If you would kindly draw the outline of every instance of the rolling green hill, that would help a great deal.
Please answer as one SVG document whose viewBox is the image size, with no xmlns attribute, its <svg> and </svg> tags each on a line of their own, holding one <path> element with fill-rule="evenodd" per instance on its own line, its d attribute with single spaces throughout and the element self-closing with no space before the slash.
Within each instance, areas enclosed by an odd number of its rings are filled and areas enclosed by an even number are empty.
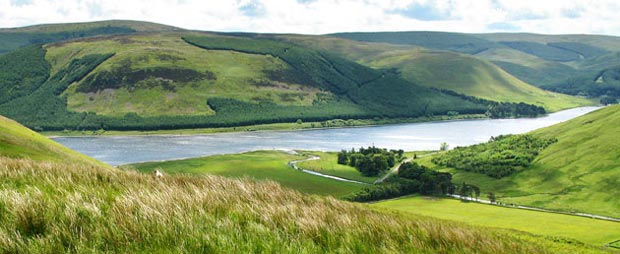
<svg viewBox="0 0 620 254">
<path fill-rule="evenodd" d="M 112 20 L 111 21 L 91 22 L 84 23 L 54 24 L 39 25 L 17 28 L 4 28 L 0 29 L 0 54 L 6 53 L 21 47 L 33 44 L 39 44 L 96 36 L 120 34 L 127 34 L 139 32 L 167 31 L 172 30 L 177 30 L 177 28 L 153 23 L 134 21 Z"/>
<path fill-rule="evenodd" d="M 500 44 L 471 35 L 461 33 L 439 32 L 433 32 L 422 31 L 418 32 L 365 32 L 329 34 L 332 36 L 352 40 L 367 42 L 378 42 L 402 45 L 415 45 L 427 48 L 445 50 L 471 54 L 475 54 L 484 51 L 488 49 L 502 47 Z"/>
<path fill-rule="evenodd" d="M 194 32 L 152 23 L 129 21 L 103 21 L 87 23 L 44 25 L 22 28 L 0 29 L 0 50 L 6 50 L 0 57 L 0 113 L 38 131 L 87 130 L 161 130 L 226 127 L 260 124 L 323 121 L 331 119 L 374 119 L 413 118 L 453 114 L 481 114 L 493 112 L 498 102 L 531 104 L 552 111 L 592 104 L 594 100 L 567 96 L 538 89 L 531 84 L 555 91 L 588 96 L 611 95 L 604 89 L 596 89 L 596 93 L 574 83 L 620 65 L 620 58 L 614 46 L 615 37 L 593 36 L 552 36 L 491 34 L 487 35 L 432 32 L 356 33 L 316 36 Z"/>
<path fill-rule="evenodd" d="M 452 169 L 443 169 L 454 173 L 454 181 L 471 183 L 480 186 L 482 193 L 495 192 L 502 202 L 519 204 L 571 212 L 581 212 L 620 217 L 620 201 L 616 198 L 620 193 L 616 187 L 620 180 L 620 166 L 619 160 L 620 148 L 616 136 L 619 130 L 620 122 L 620 106 L 614 105 L 598 110 L 577 118 L 552 126 L 531 132 L 530 136 L 547 139 L 553 138 L 558 140 L 541 151 L 534 153 L 535 159 L 526 167 L 508 176 L 497 179 L 482 174 Z M 508 156 L 502 154 L 514 152 L 504 148 L 501 155 L 505 158 L 515 158 Z M 435 170 L 443 167 L 435 166 Z"/>
<path fill-rule="evenodd" d="M 377 43 L 358 42 L 336 38 L 324 37 L 294 36 L 280 36 L 280 38 L 340 55 L 358 62 L 375 68 L 396 69 L 404 79 L 428 87 L 451 90 L 463 94 L 496 101 L 517 103 L 522 102 L 542 106 L 551 111 L 590 104 L 587 100 L 546 91 L 525 83 L 491 63 L 474 56 L 444 51 L 429 50 L 416 46 L 396 45 Z M 537 58 L 532 57 L 523 61 L 532 64 Z M 519 54 L 516 59 L 524 59 Z M 495 48 L 495 50 L 507 50 L 500 48 Z M 451 48 L 440 48 L 446 50 Z M 429 37 L 435 34 L 430 33 Z"/>
<path fill-rule="evenodd" d="M 88 165 L 93 165 L 103 167 L 110 167 L 103 163 L 67 148 L 29 129 L 10 119 L 0 116 L 0 157 L 29 159 L 40 162 L 47 161 L 79 164 Z"/>
<path fill-rule="evenodd" d="M 30 82 L 28 86 L 17 86 L 15 82 L 8 81 L 0 84 L 0 90 L 14 91 L 0 96 L 0 112 L 30 127 L 40 130 L 91 129 L 140 130 L 235 126 L 268 123 L 304 121 L 319 121 L 338 118 L 351 118 L 368 119 L 374 118 L 417 117 L 446 114 L 451 111 L 467 114 L 485 113 L 486 105 L 420 86 L 389 72 L 370 68 L 337 56 L 270 39 L 176 31 L 89 38 L 23 48 L 1 56 L 0 61 L 11 64 L 0 67 L 0 75 L 10 76 L 17 70 L 26 73 L 19 77 Z M 31 64 L 39 68 L 30 70 Z M 24 55 L 30 58 L 16 59 Z"/>
<path fill-rule="evenodd" d="M 620 38 L 612 36 L 590 35 L 547 35 L 520 33 L 474 34 L 423 32 L 381 32 L 377 33 L 350 33 L 332 34 L 331 36 L 366 42 L 378 42 L 399 45 L 410 45 L 469 54 L 482 59 L 491 61 L 515 77 L 532 85 L 556 91 L 565 91 L 554 87 L 565 85 L 575 78 L 581 77 L 585 75 L 594 75 L 603 70 L 619 66 Z M 599 96 L 596 94 L 589 94 L 584 92 L 580 95 Z"/>
<path fill-rule="evenodd" d="M 598 253 L 604 250 L 593 246 L 513 231 L 473 227 L 424 217 L 374 211 L 364 206 L 340 201 L 330 197 L 311 196 L 287 189 L 271 181 L 258 182 L 250 179 L 229 179 L 213 176 L 166 175 L 160 178 L 131 171 L 124 171 L 83 162 L 84 157 L 58 145 L 6 118 L 0 118 L 0 215 L 0 253 L 166 253 L 170 252 L 193 253 L 201 252 L 246 253 L 442 253 Z"/>
</svg>

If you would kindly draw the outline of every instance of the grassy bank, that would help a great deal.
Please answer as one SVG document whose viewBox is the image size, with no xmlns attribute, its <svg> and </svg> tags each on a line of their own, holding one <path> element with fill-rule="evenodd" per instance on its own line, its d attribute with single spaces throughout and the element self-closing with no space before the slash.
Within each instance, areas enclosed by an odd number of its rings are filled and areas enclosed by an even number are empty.
<svg viewBox="0 0 620 254">
<path fill-rule="evenodd" d="M 351 166 L 338 164 L 337 161 L 337 152 L 317 152 L 313 151 L 304 153 L 308 154 L 321 157 L 317 160 L 306 161 L 296 164 L 301 168 L 321 173 L 323 174 L 335 176 L 343 178 L 367 183 L 373 183 L 376 179 L 376 177 L 371 177 L 363 176 L 358 170 Z"/>
<path fill-rule="evenodd" d="M 160 162 L 151 162 L 127 165 L 143 172 L 151 172 L 156 169 L 160 169 L 165 172 L 171 174 L 215 175 L 238 178 L 245 177 L 261 180 L 269 180 L 277 182 L 283 186 L 303 192 L 311 194 L 328 195 L 339 197 L 361 189 L 361 184 L 349 183 L 312 175 L 295 170 L 287 165 L 291 161 L 306 158 L 298 155 L 293 155 L 278 151 L 256 151 L 251 152 L 238 154 L 220 155 L 198 158 Z"/>
<path fill-rule="evenodd" d="M 620 106 L 615 105 L 600 109 L 571 120 L 531 132 L 530 135 L 541 138 L 557 138 L 557 142 L 550 145 L 539 153 L 530 165 L 513 174 L 499 179 L 487 176 L 483 174 L 439 166 L 432 163 L 430 158 L 422 158 L 420 162 L 434 169 L 453 173 L 454 182 L 458 183 L 465 182 L 479 186 L 482 193 L 495 192 L 499 201 L 568 212 L 581 212 L 616 217 L 620 217 L 620 201 L 616 198 L 620 193 L 617 187 L 620 182 L 620 165 L 618 161 L 620 150 L 620 146 L 617 141 L 617 135 L 620 131 Z"/>
<path fill-rule="evenodd" d="M 423 217 L 376 212 L 362 206 L 316 196 L 310 196 L 286 189 L 273 182 L 257 182 L 245 180 L 235 180 L 214 176 L 201 177 L 177 175 L 156 179 L 144 174 L 80 165 L 35 162 L 31 160 L 0 157 L 0 253 L 248 253 L 600 253 L 601 249 L 515 232 L 479 228 Z"/>
<path fill-rule="evenodd" d="M 419 197 L 419 196 L 392 200 L 376 203 L 371 206 L 376 207 L 393 209 L 409 213 L 462 222 L 475 225 L 519 230 L 535 234 L 571 238 L 586 243 L 601 246 L 620 239 L 620 234 L 618 230 L 620 223 L 567 215 L 533 211 L 495 206 L 470 202 L 464 202 L 454 199 Z"/>
</svg>

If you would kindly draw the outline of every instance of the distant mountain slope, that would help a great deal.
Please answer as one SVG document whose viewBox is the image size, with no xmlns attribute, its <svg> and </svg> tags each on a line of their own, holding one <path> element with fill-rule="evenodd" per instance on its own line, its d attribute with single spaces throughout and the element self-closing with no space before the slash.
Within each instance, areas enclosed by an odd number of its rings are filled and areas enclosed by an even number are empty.
<svg viewBox="0 0 620 254">
<path fill-rule="evenodd" d="M 405 45 L 415 45 L 432 49 L 438 49 L 458 52 L 470 54 L 475 54 L 484 51 L 488 49 L 501 47 L 503 45 L 470 35 L 461 33 L 415 31 L 417 32 L 368 32 L 344 33 L 330 34 L 329 36 L 337 37 L 352 40 L 367 42 L 378 42 Z"/>
<path fill-rule="evenodd" d="M 128 34 L 138 32 L 146 32 L 161 31 L 178 30 L 178 28 L 153 23 L 136 21 L 113 20 L 109 21 L 63 24 L 53 24 L 39 25 L 17 28 L 6 28 L 0 29 L 0 55 L 23 46 L 34 44 L 41 44 L 72 39 L 103 35 L 124 34 Z"/>
<path fill-rule="evenodd" d="M 108 166 L 96 160 L 74 151 L 59 144 L 29 129 L 10 119 L 0 116 L 0 157 L 23 158 L 38 161 L 62 162 L 68 164 L 73 163 L 108 167 Z"/>
<path fill-rule="evenodd" d="M 620 217 L 620 200 L 616 198 L 620 193 L 617 187 L 620 182 L 620 145 L 617 141 L 617 135 L 620 131 L 620 105 L 606 107 L 577 118 L 558 124 L 531 132 L 531 136 L 547 139 L 557 139 L 557 141 L 538 153 L 531 164 L 525 168 L 518 170 L 514 174 L 498 179 L 489 177 L 479 173 L 466 172 L 459 170 L 449 169 L 454 175 L 454 182 L 465 182 L 480 185 L 482 193 L 494 192 L 503 203 L 511 203 L 574 212 L 581 212 Z M 514 153 L 511 150 L 504 148 L 503 153 Z"/>
<path fill-rule="evenodd" d="M 10 76 L 16 69 L 31 75 L 26 78 L 33 83 L 26 87 L 19 86 L 17 82 L 0 83 L 0 90 L 15 91 L 9 94 L 0 94 L 0 112 L 32 128 L 50 130 L 77 129 L 100 129 L 135 130 L 233 126 L 280 122 L 319 121 L 337 118 L 414 117 L 447 114 L 448 110 L 465 114 L 486 112 L 487 106 L 423 87 L 384 70 L 376 70 L 334 55 L 266 38 L 241 37 L 180 31 L 97 37 L 23 48 L 8 54 L 0 56 L 0 60 L 11 64 L 0 67 L 0 75 Z M 29 65 L 42 66 L 38 72 L 30 71 Z M 31 57 L 27 61 L 15 58 L 22 55 Z"/>
<path fill-rule="evenodd" d="M 308 46 L 331 52 L 355 60 L 362 64 L 383 69 L 396 69 L 404 79 L 424 86 L 455 91 L 459 93 L 491 100 L 505 102 L 522 102 L 542 106 L 551 111 L 555 111 L 580 105 L 588 105 L 589 101 L 582 99 L 545 91 L 524 82 L 507 73 L 491 63 L 472 56 L 444 51 L 427 50 L 423 48 L 388 44 L 364 43 L 341 39 L 325 37 L 295 36 L 279 36 L 282 38 Z"/>
<path fill-rule="evenodd" d="M 547 35 L 520 33 L 470 34 L 435 32 L 378 32 L 376 33 L 350 33 L 332 34 L 331 36 L 366 42 L 378 42 L 402 45 L 412 45 L 469 54 L 492 62 L 520 80 L 539 87 L 543 87 L 558 91 L 555 87 L 565 85 L 573 79 L 586 75 L 593 75 L 603 70 L 619 66 L 620 58 L 620 37 L 595 35 Z M 580 90 L 584 95 L 596 96 Z"/>
</svg>

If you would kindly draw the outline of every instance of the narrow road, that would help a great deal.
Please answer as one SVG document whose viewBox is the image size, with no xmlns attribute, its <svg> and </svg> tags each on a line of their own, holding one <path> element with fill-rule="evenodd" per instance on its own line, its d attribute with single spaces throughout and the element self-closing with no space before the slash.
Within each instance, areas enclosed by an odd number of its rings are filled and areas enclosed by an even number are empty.
<svg viewBox="0 0 620 254">
<path fill-rule="evenodd" d="M 373 182 L 373 184 L 377 184 L 382 182 L 384 181 L 390 176 L 397 173 L 400 166 L 405 163 L 413 160 L 413 158 L 410 158 L 406 159 L 396 165 L 385 174 L 381 177 Z"/>
<path fill-rule="evenodd" d="M 291 167 L 296 170 L 299 170 L 305 173 L 313 175 L 331 179 L 346 182 L 348 182 L 360 184 L 369 184 L 367 183 L 361 182 L 349 179 L 324 174 L 314 171 L 301 168 L 296 165 L 296 164 L 300 162 L 316 160 L 321 159 L 319 158 L 321 157 L 312 155 L 308 158 L 300 160 L 291 161 L 287 164 Z"/>
<path fill-rule="evenodd" d="M 385 174 L 381 177 L 373 182 L 373 184 L 377 184 L 382 182 L 384 181 L 390 176 L 397 173 L 400 166 L 405 163 L 413 160 L 413 158 L 410 158 L 406 159 L 396 165 Z M 432 153 L 425 154 L 423 155 L 417 156 L 417 158 L 420 158 L 436 154 L 439 152 L 434 152 Z"/>
</svg>

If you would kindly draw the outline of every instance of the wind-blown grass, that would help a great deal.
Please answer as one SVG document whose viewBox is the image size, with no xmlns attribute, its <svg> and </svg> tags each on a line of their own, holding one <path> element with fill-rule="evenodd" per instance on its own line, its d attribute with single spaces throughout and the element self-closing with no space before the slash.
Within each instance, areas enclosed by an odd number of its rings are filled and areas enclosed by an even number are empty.
<svg viewBox="0 0 620 254">
<path fill-rule="evenodd" d="M 588 247 L 554 242 L 524 234 L 475 228 L 432 219 L 416 217 L 405 218 L 400 215 L 376 212 L 361 206 L 328 198 L 306 195 L 286 189 L 273 182 L 255 182 L 242 179 L 233 180 L 215 176 L 193 177 L 178 175 L 156 179 L 148 175 L 81 165 L 35 162 L 31 160 L 0 157 L 0 249 L 0 253 L 260 253 L 572 253 L 597 251 Z"/>
</svg>

